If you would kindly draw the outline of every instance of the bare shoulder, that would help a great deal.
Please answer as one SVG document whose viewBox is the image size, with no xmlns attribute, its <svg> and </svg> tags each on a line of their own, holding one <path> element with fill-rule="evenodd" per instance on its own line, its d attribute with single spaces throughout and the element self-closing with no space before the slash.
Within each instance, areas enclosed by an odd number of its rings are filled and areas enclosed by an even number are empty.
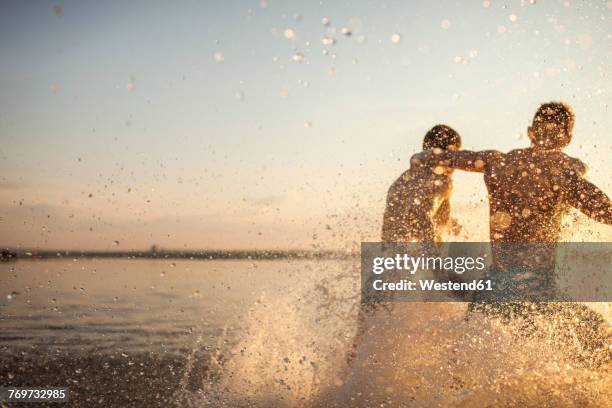
<svg viewBox="0 0 612 408">
<path fill-rule="evenodd" d="M 588 166 L 584 162 L 577 158 L 572 157 L 561 152 L 563 159 L 564 163 L 570 171 L 572 171 L 581 176 L 586 174 L 588 170 Z"/>
<path fill-rule="evenodd" d="M 519 157 L 532 156 L 537 153 L 534 149 L 528 148 L 521 148 L 517 149 L 514 149 L 507 152 L 506 155 L 510 157 Z"/>
<path fill-rule="evenodd" d="M 407 169 L 409 170 L 406 170 L 396 179 L 394 181 L 391 185 L 388 190 L 388 193 L 393 193 L 403 188 L 410 182 L 411 176 L 411 169 Z"/>
</svg>

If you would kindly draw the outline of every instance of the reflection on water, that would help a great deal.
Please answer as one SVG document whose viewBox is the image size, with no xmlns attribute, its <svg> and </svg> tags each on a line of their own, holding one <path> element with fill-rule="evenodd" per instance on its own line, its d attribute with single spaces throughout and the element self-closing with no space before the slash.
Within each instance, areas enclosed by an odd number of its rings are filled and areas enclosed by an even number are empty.
<svg viewBox="0 0 612 408">
<path fill-rule="evenodd" d="M 129 351 L 160 350 L 176 352 L 190 348 L 197 339 L 201 338 L 204 344 L 215 344 L 223 328 L 232 333 L 240 330 L 249 307 L 264 293 L 272 297 L 286 289 L 297 271 L 305 278 L 311 268 L 292 268 L 281 262 L 157 260 L 124 260 L 71 259 L 67 260 L 25 261 L 0 265 L 0 287 L 3 293 L 0 302 L 1 320 L 0 345 L 5 346 L 71 348 L 101 351 L 113 351 L 118 348 Z"/>
<path fill-rule="evenodd" d="M 256 261 L 81 260 L 25 261 L 1 265 L 0 286 L 5 292 L 1 301 L 0 383 L 16 385 L 71 385 L 74 406 L 320 407 L 369 406 L 608 406 L 612 398 L 612 370 L 605 350 L 597 364 L 586 364 L 575 356 L 588 352 L 588 342 L 577 338 L 585 332 L 582 322 L 564 318 L 570 327 L 558 332 L 560 314 L 535 312 L 531 319 L 538 328 L 527 330 L 520 320 L 506 322 L 477 313 L 468 318 L 466 303 L 398 303 L 369 317 L 366 333 L 354 348 L 359 298 L 359 261 Z M 347 356 L 354 349 L 356 356 L 349 366 Z M 600 308 L 609 319 L 609 303 Z"/>
</svg>

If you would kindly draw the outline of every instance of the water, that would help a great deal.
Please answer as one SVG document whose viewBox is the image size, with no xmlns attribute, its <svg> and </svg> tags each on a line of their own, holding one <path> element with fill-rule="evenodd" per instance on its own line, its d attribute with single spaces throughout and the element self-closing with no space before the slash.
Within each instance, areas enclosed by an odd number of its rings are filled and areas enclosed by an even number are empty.
<svg viewBox="0 0 612 408">
<path fill-rule="evenodd" d="M 185 352 L 199 337 L 205 344 L 215 345 L 222 330 L 229 331 L 231 335 L 242 331 L 247 312 L 262 297 L 275 297 L 291 289 L 295 279 L 309 280 L 315 273 L 310 262 L 285 263 L 272 261 L 203 261 L 129 259 L 106 260 L 90 259 L 61 259 L 0 264 L 1 311 L 2 327 L 0 342 L 3 346 L 69 348 L 96 352 L 111 351 L 118 347 L 131 352 L 150 351 Z"/>
<path fill-rule="evenodd" d="M 577 338 L 578 324 L 562 337 L 554 316 L 539 316 L 539 330 L 529 330 L 519 322 L 503 322 L 476 314 L 468 316 L 466 303 L 397 303 L 391 311 L 379 310 L 365 318 L 367 330 L 353 349 L 357 329 L 359 277 L 358 259 L 339 261 L 211 261 L 58 259 L 20 262 L 0 265 L 0 318 L 0 384 L 70 386 L 73 406 L 250 406 L 254 407 L 411 406 L 608 406 L 612 399 L 612 371 L 608 360 L 593 365 L 575 357 L 588 352 Z M 599 304 L 598 308 L 609 317 L 610 304 Z M 350 352 L 355 352 L 351 364 L 347 363 Z"/>
</svg>

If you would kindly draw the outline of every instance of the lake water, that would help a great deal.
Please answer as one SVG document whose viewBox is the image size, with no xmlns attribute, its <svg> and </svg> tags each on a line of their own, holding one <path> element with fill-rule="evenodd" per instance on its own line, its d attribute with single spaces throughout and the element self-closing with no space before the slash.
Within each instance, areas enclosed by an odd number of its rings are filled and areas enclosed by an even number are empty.
<svg viewBox="0 0 612 408">
<path fill-rule="evenodd" d="M 390 310 L 380 309 L 366 319 L 368 330 L 354 349 L 359 300 L 359 260 L 207 261 L 128 259 L 61 259 L 53 260 L 21 260 L 0 265 L 0 384 L 22 386 L 70 386 L 72 406 L 129 406 L 264 407 L 403 406 L 513 406 L 520 399 L 520 406 L 608 406 L 612 398 L 612 375 L 609 341 L 573 314 L 574 307 L 539 313 L 529 320 L 505 321 L 476 314 L 468 319 L 467 303 L 398 303 Z M 610 304 L 601 304 L 599 309 L 610 318 Z M 357 356 L 348 364 L 350 352 Z"/>
<path fill-rule="evenodd" d="M 30 260 L 0 264 L 0 287 L 3 293 L 0 302 L 1 321 L 0 344 L 4 346 L 66 348 L 98 352 L 122 350 L 131 351 L 165 351 L 182 353 L 200 339 L 204 344 L 215 345 L 223 330 L 231 338 L 232 333 L 241 332 L 248 312 L 263 297 L 273 298 L 295 289 L 295 285 L 321 278 L 321 271 L 328 273 L 343 267 L 338 262 L 328 261 L 311 262 L 307 261 L 210 261 L 123 259 L 63 259 L 42 261 Z"/>
</svg>

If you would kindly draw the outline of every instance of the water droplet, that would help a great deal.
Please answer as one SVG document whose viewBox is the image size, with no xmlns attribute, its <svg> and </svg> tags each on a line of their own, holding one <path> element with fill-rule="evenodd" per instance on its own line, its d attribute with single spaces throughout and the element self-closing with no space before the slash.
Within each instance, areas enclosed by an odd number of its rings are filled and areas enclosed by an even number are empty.
<svg viewBox="0 0 612 408">
<path fill-rule="evenodd" d="M 312 123 L 309 121 L 308 121 L 304 123 L 304 127 L 306 128 L 310 128 L 312 127 Z"/>
<path fill-rule="evenodd" d="M 294 29 L 288 28 L 284 31 L 284 37 L 289 40 L 295 40 L 296 36 Z"/>
<path fill-rule="evenodd" d="M 305 59 L 304 54 L 300 53 L 302 52 L 297 52 L 292 56 L 292 60 L 299 63 L 302 63 L 304 60 Z"/>
<path fill-rule="evenodd" d="M 509 228 L 512 222 L 512 216 L 508 213 L 502 211 L 498 211 L 490 217 L 491 228 L 494 230 L 504 230 Z"/>
<path fill-rule="evenodd" d="M 333 45 L 335 44 L 335 39 L 332 38 L 327 36 L 323 36 L 321 39 L 321 43 L 326 46 Z"/>
<path fill-rule="evenodd" d="M 330 19 L 327 17 L 323 17 L 321 20 L 321 24 L 325 26 L 329 26 L 330 24 Z"/>
<path fill-rule="evenodd" d="M 341 33 L 346 36 L 351 36 L 352 34 L 352 32 L 346 27 L 342 27 L 341 29 Z"/>
<path fill-rule="evenodd" d="M 451 27 L 451 23 L 450 20 L 446 19 L 442 21 L 440 25 L 442 29 L 447 30 Z"/>
<path fill-rule="evenodd" d="M 401 42 L 401 35 L 398 33 L 393 33 L 391 37 L 391 41 L 393 44 L 397 44 Z"/>
<path fill-rule="evenodd" d="M 301 14 L 297 13 L 295 15 L 294 13 L 293 19 L 297 22 L 302 21 L 302 17 Z"/>
<path fill-rule="evenodd" d="M 507 30 L 505 26 L 501 25 L 500 24 L 497 28 L 497 32 L 501 34 L 505 33 Z"/>
<path fill-rule="evenodd" d="M 518 18 L 516 14 L 512 14 L 508 16 L 509 20 L 512 22 L 516 22 Z"/>
<path fill-rule="evenodd" d="M 219 63 L 223 63 L 225 59 L 224 58 L 224 54 L 220 51 L 216 51 L 213 56 L 215 61 Z"/>
<path fill-rule="evenodd" d="M 117 240 L 114 240 L 113 243 L 114 246 L 117 246 L 121 243 Z"/>
<path fill-rule="evenodd" d="M 237 90 L 235 94 L 236 99 L 240 101 L 243 101 L 245 97 L 244 92 L 240 90 Z"/>
</svg>

